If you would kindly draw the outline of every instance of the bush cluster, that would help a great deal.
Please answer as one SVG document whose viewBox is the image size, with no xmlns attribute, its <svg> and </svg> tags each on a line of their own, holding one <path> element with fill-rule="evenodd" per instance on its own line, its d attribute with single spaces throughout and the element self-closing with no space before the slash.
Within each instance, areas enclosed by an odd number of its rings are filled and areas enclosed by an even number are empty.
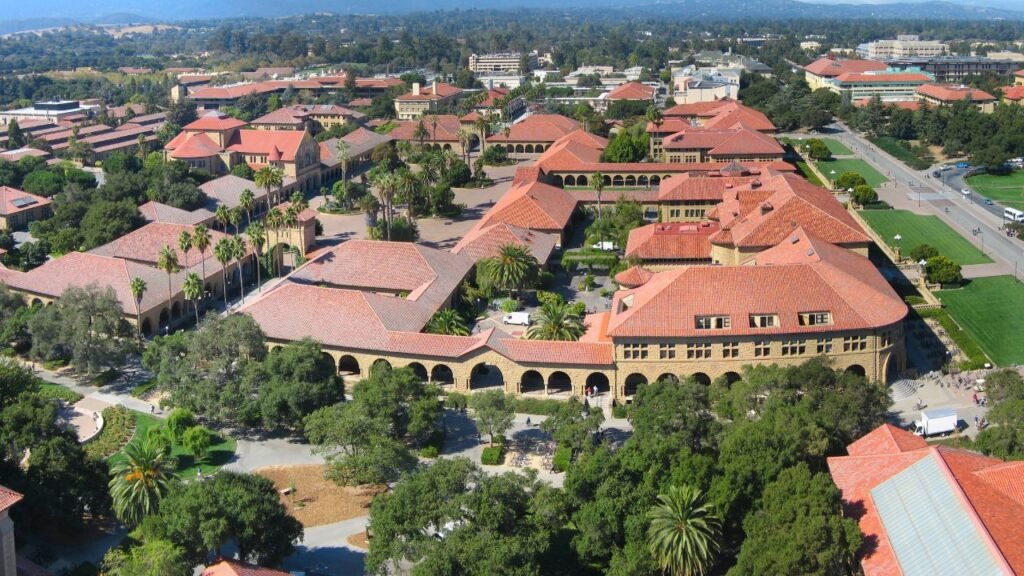
<svg viewBox="0 0 1024 576">
<path fill-rule="evenodd" d="M 481 456 L 481 463 L 485 465 L 498 465 L 501 463 L 503 454 L 503 445 L 495 445 L 484 449 Z"/>
<path fill-rule="evenodd" d="M 557 472 L 564 472 L 568 469 L 571 462 L 572 454 L 572 449 L 568 446 L 558 446 L 555 451 L 552 462 L 553 469 Z"/>
</svg>

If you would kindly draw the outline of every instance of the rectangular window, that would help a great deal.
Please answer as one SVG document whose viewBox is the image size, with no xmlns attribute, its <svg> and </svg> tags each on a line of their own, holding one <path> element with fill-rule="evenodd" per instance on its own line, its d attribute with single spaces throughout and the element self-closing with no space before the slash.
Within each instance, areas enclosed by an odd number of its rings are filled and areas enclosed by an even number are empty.
<svg viewBox="0 0 1024 576">
<path fill-rule="evenodd" d="M 891 333 L 887 332 L 882 332 L 880 339 L 881 339 L 880 346 L 883 347 L 889 347 L 892 343 L 892 337 Z"/>
<path fill-rule="evenodd" d="M 697 316 L 695 320 L 695 327 L 700 330 L 723 329 L 727 329 L 731 327 L 731 321 L 729 316 Z"/>
<path fill-rule="evenodd" d="M 722 354 L 724 358 L 735 358 L 739 357 L 739 342 L 727 342 L 723 344 L 723 349 Z"/>
<path fill-rule="evenodd" d="M 711 358 L 711 343 L 703 343 L 701 344 L 691 344 L 687 345 L 687 359 L 707 359 Z"/>
<path fill-rule="evenodd" d="M 805 354 L 806 350 L 806 344 L 804 340 L 787 340 L 782 342 L 781 354 L 784 356 L 796 356 Z"/>
<path fill-rule="evenodd" d="M 867 336 L 851 336 L 849 337 L 844 337 L 843 342 L 843 348 L 844 352 L 849 352 L 862 351 L 867 349 Z"/>
<path fill-rule="evenodd" d="M 676 355 L 675 344 L 659 344 L 659 359 L 675 359 Z"/>
<path fill-rule="evenodd" d="M 623 359 L 646 359 L 648 356 L 647 345 L 635 343 L 633 344 L 623 344 Z"/>
<path fill-rule="evenodd" d="M 756 341 L 754 344 L 754 357 L 765 357 L 771 355 L 771 341 Z"/>
<path fill-rule="evenodd" d="M 751 328 L 770 328 L 779 327 L 778 316 L 773 314 L 751 314 L 749 317 L 749 324 Z"/>
<path fill-rule="evenodd" d="M 799 322 L 801 326 L 829 325 L 832 324 L 831 312 L 805 312 L 799 314 Z"/>
<path fill-rule="evenodd" d="M 833 344 L 831 338 L 823 338 L 818 340 L 816 348 L 817 354 L 828 354 L 832 353 L 833 349 Z"/>
<path fill-rule="evenodd" d="M 679 209 L 671 209 L 669 210 L 670 218 L 679 218 L 681 215 L 681 210 Z"/>
</svg>

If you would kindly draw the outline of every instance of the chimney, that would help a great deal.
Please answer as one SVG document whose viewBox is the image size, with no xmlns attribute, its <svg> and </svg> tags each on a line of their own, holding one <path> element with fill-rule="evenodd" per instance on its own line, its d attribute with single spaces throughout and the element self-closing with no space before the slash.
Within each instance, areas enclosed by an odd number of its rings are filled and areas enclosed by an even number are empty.
<svg viewBox="0 0 1024 576">
<path fill-rule="evenodd" d="M 773 208 L 772 204 L 768 202 L 764 202 L 761 206 L 761 214 L 764 215 L 772 211 L 774 209 Z"/>
<path fill-rule="evenodd" d="M 412 94 L 417 96 L 420 95 L 420 85 L 417 81 L 412 84 Z"/>
<path fill-rule="evenodd" d="M 431 89 L 433 94 L 436 96 L 437 94 L 437 81 L 435 80 L 433 81 L 432 82 Z"/>
</svg>

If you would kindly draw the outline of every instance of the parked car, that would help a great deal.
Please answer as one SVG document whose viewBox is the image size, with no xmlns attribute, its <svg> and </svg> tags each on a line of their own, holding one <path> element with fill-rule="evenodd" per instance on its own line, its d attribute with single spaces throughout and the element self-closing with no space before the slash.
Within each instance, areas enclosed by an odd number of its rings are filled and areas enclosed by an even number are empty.
<svg viewBox="0 0 1024 576">
<path fill-rule="evenodd" d="M 970 164 L 966 162 L 959 162 L 955 165 L 957 169 L 966 169 L 970 167 Z"/>
<path fill-rule="evenodd" d="M 530 314 L 526 312 L 513 312 L 505 315 L 502 319 L 502 323 L 506 325 L 511 325 L 530 326 Z"/>
</svg>

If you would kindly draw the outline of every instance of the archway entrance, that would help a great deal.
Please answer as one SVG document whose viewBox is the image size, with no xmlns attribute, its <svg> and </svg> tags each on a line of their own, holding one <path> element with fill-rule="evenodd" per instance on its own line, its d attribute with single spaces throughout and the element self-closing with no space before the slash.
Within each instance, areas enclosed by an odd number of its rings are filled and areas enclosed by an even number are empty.
<svg viewBox="0 0 1024 576">
<path fill-rule="evenodd" d="M 846 368 L 845 372 L 857 375 L 857 376 L 866 377 L 866 371 L 863 366 L 858 364 L 854 364 Z"/>
<path fill-rule="evenodd" d="M 538 372 L 534 370 L 529 370 L 523 374 L 520 381 L 520 394 L 538 393 L 542 393 L 545 391 L 544 380 L 543 376 Z"/>
<path fill-rule="evenodd" d="M 358 361 L 351 355 L 344 355 L 339 359 L 338 368 L 339 373 L 345 375 L 360 375 L 360 366 Z"/>
<path fill-rule="evenodd" d="M 548 376 L 548 394 L 561 394 L 572 395 L 572 382 L 570 377 L 565 372 L 557 371 Z"/>
<path fill-rule="evenodd" d="M 725 382 L 730 386 L 741 379 L 740 373 L 730 371 L 724 374 Z"/>
<path fill-rule="evenodd" d="M 370 369 L 371 375 L 378 370 L 387 369 L 389 370 L 392 369 L 390 362 L 382 358 L 381 358 L 374 361 Z"/>
<path fill-rule="evenodd" d="M 142 321 L 141 328 L 141 332 L 143 336 L 149 338 L 152 334 L 152 326 L 149 318 L 147 318 Z"/>
<path fill-rule="evenodd" d="M 418 362 L 414 362 L 409 364 L 409 368 L 411 368 L 414 374 L 417 378 L 423 382 L 425 382 L 429 379 L 427 370 L 426 370 L 425 366 Z"/>
<path fill-rule="evenodd" d="M 454 384 L 454 375 L 451 369 L 446 365 L 441 364 L 434 366 L 431 372 L 431 379 L 433 383 L 443 386 Z"/>
<path fill-rule="evenodd" d="M 497 387 L 504 388 L 504 383 L 503 376 L 499 368 L 493 365 L 485 363 L 479 363 L 472 369 L 470 379 L 470 389 L 472 391 Z"/>
<path fill-rule="evenodd" d="M 635 373 L 628 376 L 627 377 L 624 382 L 624 394 L 628 402 L 631 402 L 641 386 L 649 383 L 645 375 Z"/>
<path fill-rule="evenodd" d="M 584 385 L 590 390 L 590 396 L 598 396 L 610 392 L 610 385 L 608 377 L 605 374 L 596 372 L 589 374 Z"/>
<path fill-rule="evenodd" d="M 675 374 L 669 373 L 665 373 L 658 376 L 657 381 L 660 382 L 664 382 L 679 383 L 679 378 Z"/>
<path fill-rule="evenodd" d="M 706 374 L 701 372 L 697 372 L 692 375 L 693 380 L 698 383 L 705 386 L 709 386 L 711 383 L 710 377 Z"/>
</svg>

